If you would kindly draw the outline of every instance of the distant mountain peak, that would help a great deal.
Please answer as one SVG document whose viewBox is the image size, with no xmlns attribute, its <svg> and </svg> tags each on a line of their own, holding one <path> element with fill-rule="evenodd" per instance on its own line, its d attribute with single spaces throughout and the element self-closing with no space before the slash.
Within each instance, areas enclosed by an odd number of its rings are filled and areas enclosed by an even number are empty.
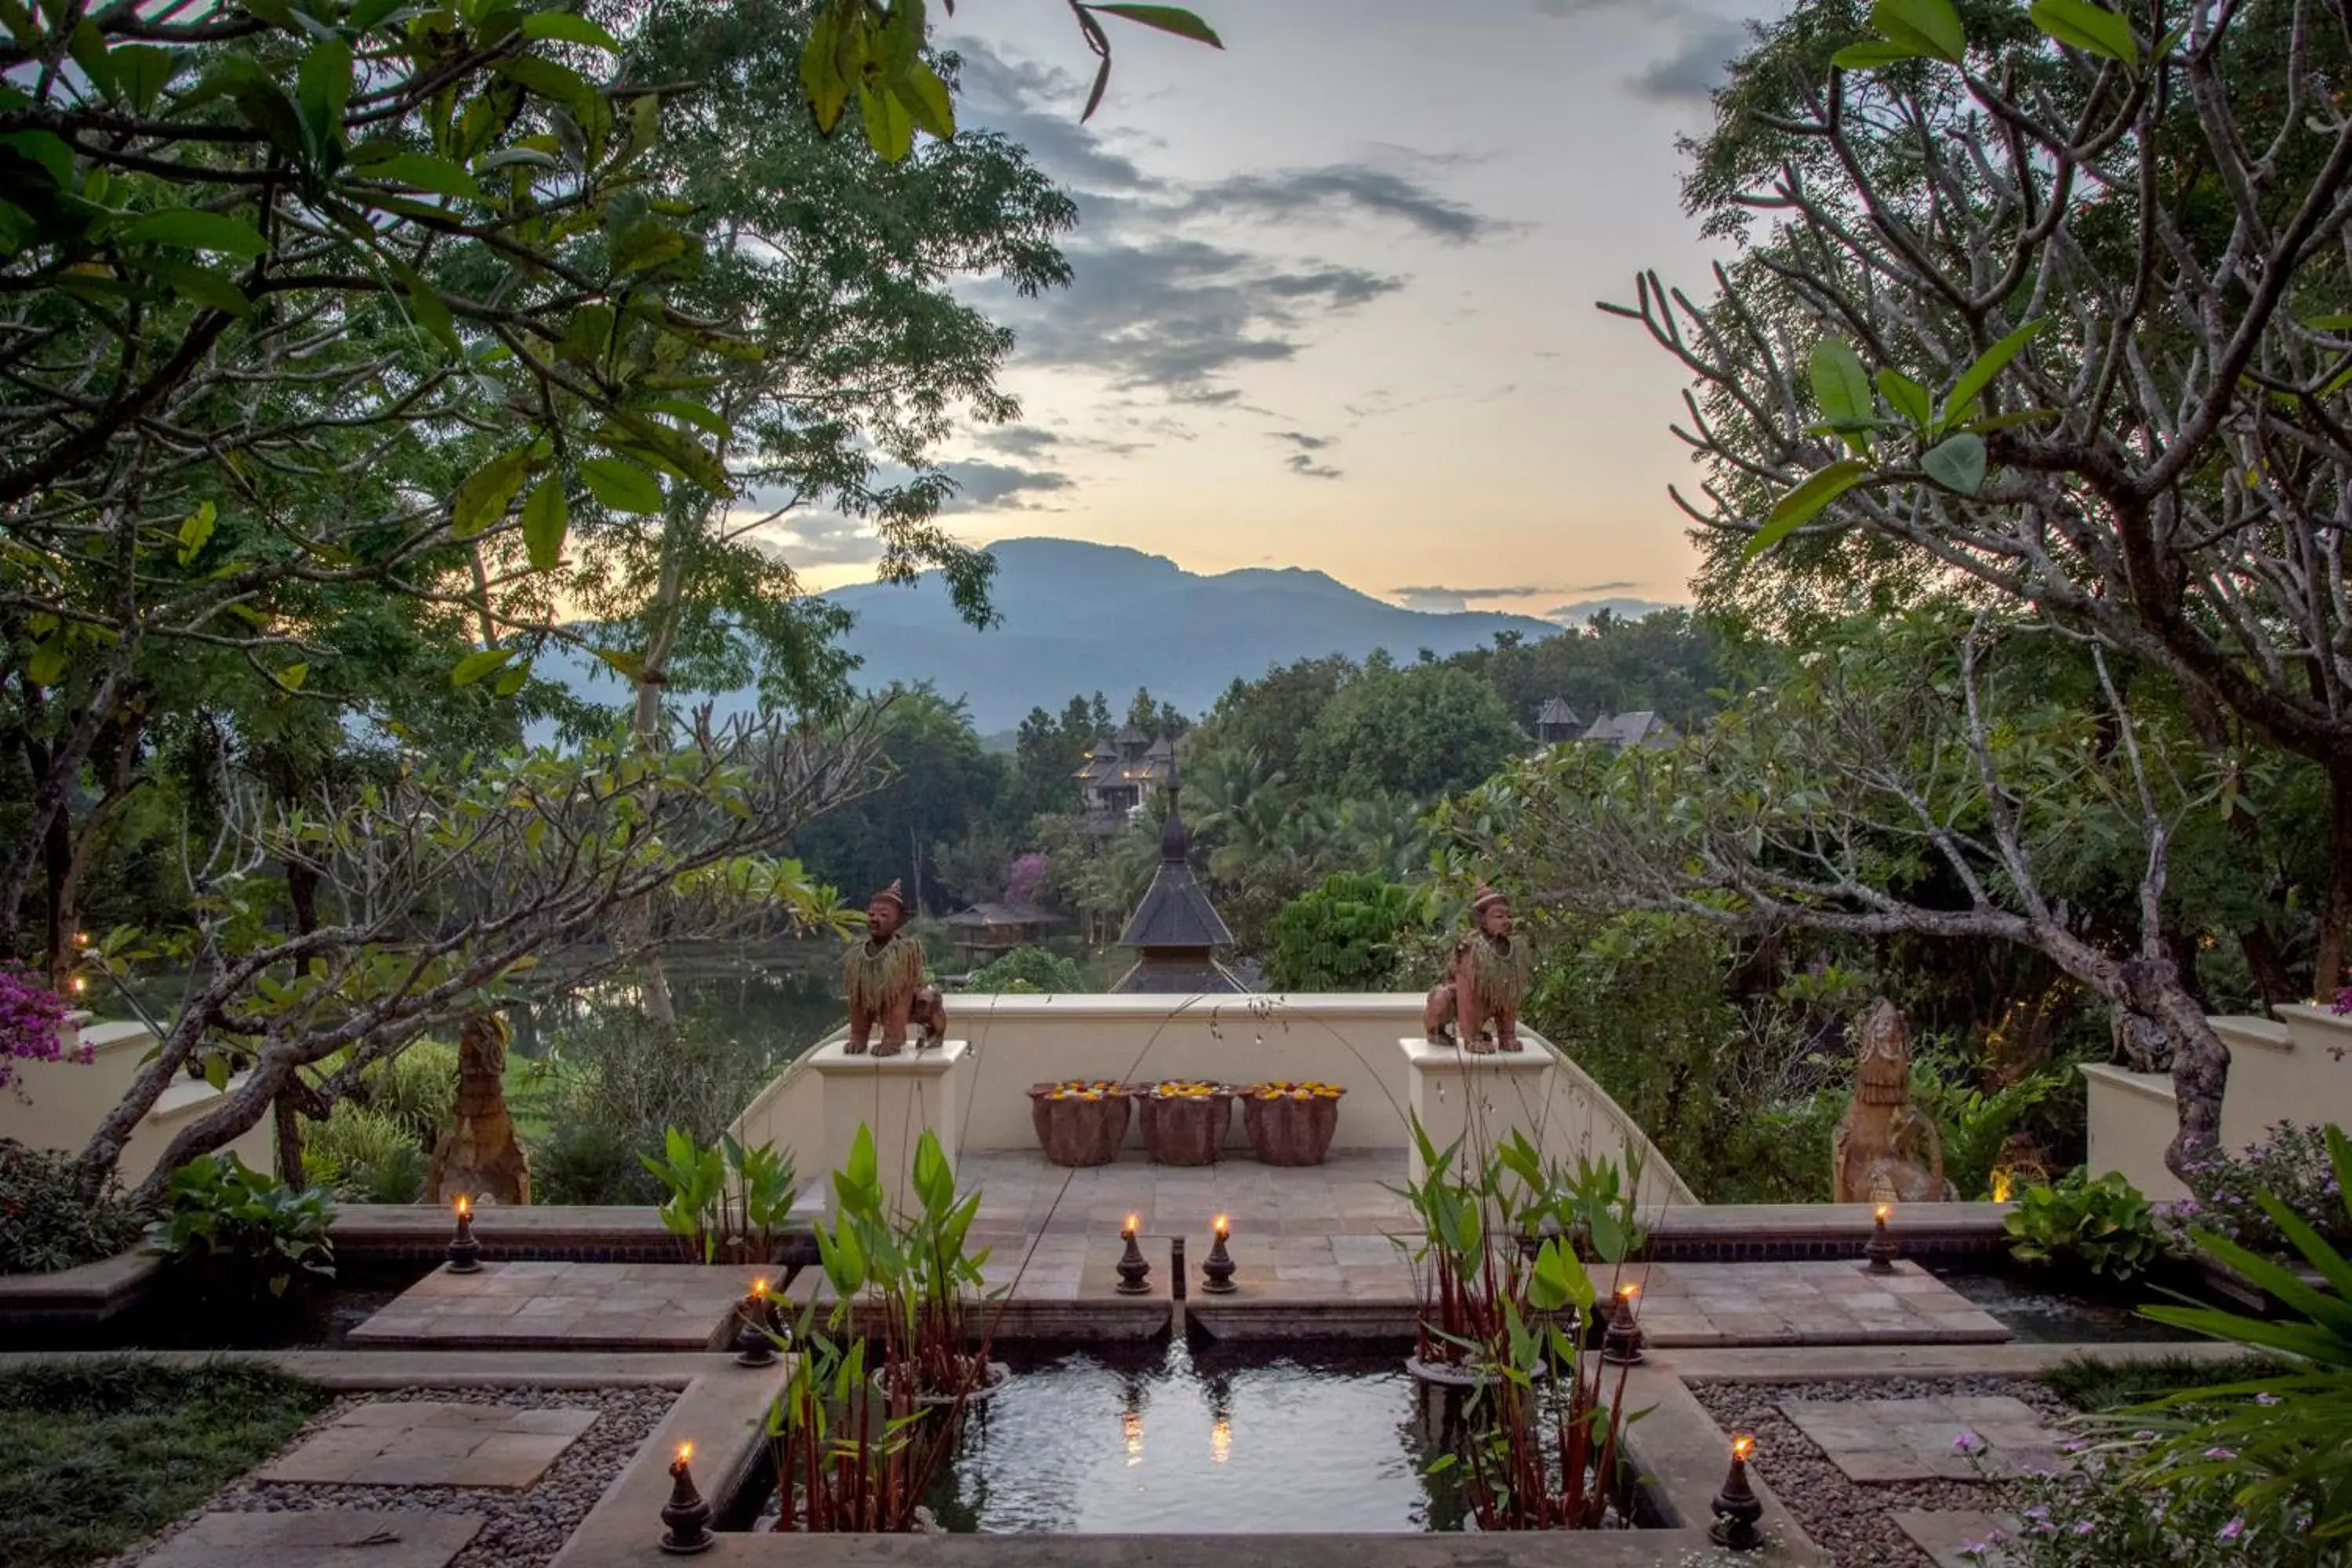
<svg viewBox="0 0 2352 1568">
<path fill-rule="evenodd" d="M 984 732 L 1014 726 L 1034 706 L 1056 710 L 1072 696 L 1101 690 L 1119 707 L 1140 685 L 1188 712 L 1200 713 L 1236 678 L 1255 679 L 1272 666 L 1337 653 L 1360 659 L 1380 647 L 1407 660 L 1425 647 L 1441 656 L 1486 645 L 1504 630 L 1538 638 L 1559 628 L 1534 617 L 1475 612 L 1424 613 L 1400 608 L 1307 567 L 1251 567 L 1211 575 L 1186 571 L 1169 558 L 1132 548 L 1051 537 L 1024 537 L 990 545 L 998 568 L 991 591 L 1002 624 L 982 634 L 958 621 L 936 572 L 924 574 L 915 585 L 859 584 L 827 595 L 858 618 L 845 641 L 864 660 L 858 679 L 869 687 L 929 679 L 946 696 L 966 698 L 976 726 Z"/>
</svg>

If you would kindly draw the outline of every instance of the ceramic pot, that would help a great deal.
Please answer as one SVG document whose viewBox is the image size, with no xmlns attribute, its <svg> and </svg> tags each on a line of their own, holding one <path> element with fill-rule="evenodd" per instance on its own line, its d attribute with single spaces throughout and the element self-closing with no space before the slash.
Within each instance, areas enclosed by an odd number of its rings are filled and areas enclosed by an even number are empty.
<svg viewBox="0 0 2352 1568">
<path fill-rule="evenodd" d="M 1032 1086 L 1033 1123 L 1038 1142 L 1050 1163 L 1064 1167 L 1097 1166 L 1114 1163 L 1127 1132 L 1130 1115 L 1130 1098 L 1124 1092 L 1105 1093 L 1098 1099 L 1051 1098 L 1052 1084 Z"/>
<path fill-rule="evenodd" d="M 1288 1096 L 1265 1097 L 1244 1095 L 1242 1100 L 1245 1131 L 1256 1159 L 1262 1163 L 1276 1166 L 1309 1166 L 1321 1163 L 1328 1154 L 1336 1132 L 1339 1100 L 1332 1097 L 1298 1098 Z"/>
<path fill-rule="evenodd" d="M 1229 1090 L 1203 1096 L 1167 1096 L 1147 1093 L 1139 1097 L 1142 1136 L 1150 1159 L 1156 1163 L 1177 1166 L 1200 1166 L 1217 1163 L 1230 1128 L 1233 1093 Z"/>
</svg>

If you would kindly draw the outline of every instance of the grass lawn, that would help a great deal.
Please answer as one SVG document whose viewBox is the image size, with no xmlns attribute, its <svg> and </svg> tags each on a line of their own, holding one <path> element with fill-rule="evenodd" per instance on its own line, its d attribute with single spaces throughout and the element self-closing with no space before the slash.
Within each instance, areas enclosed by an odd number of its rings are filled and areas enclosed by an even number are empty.
<svg viewBox="0 0 2352 1568">
<path fill-rule="evenodd" d="M 142 1541 L 278 1448 L 330 1398 L 315 1386 L 265 1367 L 223 1361 L 194 1367 L 163 1367 L 129 1356 L 79 1359 L 68 1363 L 0 1371 L 0 1563 L 11 1568 L 75 1568 L 102 1560 Z"/>
</svg>

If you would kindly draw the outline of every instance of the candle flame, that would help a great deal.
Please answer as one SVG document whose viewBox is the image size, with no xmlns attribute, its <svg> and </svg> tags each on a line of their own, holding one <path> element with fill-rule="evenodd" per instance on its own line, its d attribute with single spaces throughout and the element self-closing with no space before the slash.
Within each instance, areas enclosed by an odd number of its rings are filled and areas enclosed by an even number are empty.
<svg viewBox="0 0 2352 1568">
<path fill-rule="evenodd" d="M 1213 1224 L 1214 1233 L 1219 1239 L 1230 1238 L 1230 1224 L 1228 1216 L 1221 1215 L 1215 1217 Z"/>
<path fill-rule="evenodd" d="M 1890 1216 L 1892 1212 L 1892 1205 L 1881 1203 L 1875 1209 L 1875 1216 L 1877 1221 L 1883 1225 Z"/>
<path fill-rule="evenodd" d="M 1748 1458 L 1754 1445 L 1753 1436 L 1743 1434 L 1733 1438 L 1732 1454 L 1735 1460 L 1744 1461 Z"/>
<path fill-rule="evenodd" d="M 461 1218 L 470 1213 L 470 1200 L 467 1195 L 461 1194 L 455 1199 L 455 1213 Z"/>
<path fill-rule="evenodd" d="M 677 1450 L 677 1462 L 682 1465 L 689 1461 L 693 1449 L 692 1441 L 683 1441 L 678 1444 Z"/>
<path fill-rule="evenodd" d="M 1630 1302 L 1638 1295 L 1640 1289 L 1639 1283 L 1633 1281 L 1626 1281 L 1618 1287 L 1618 1295 Z"/>
<path fill-rule="evenodd" d="M 1127 1218 L 1122 1232 L 1123 1236 L 1131 1237 L 1136 1235 L 1139 1227 L 1139 1215 L 1131 1213 Z"/>
<path fill-rule="evenodd" d="M 751 1294 L 756 1299 L 764 1299 L 768 1289 L 768 1282 L 763 1277 L 754 1279 L 751 1289 Z"/>
</svg>

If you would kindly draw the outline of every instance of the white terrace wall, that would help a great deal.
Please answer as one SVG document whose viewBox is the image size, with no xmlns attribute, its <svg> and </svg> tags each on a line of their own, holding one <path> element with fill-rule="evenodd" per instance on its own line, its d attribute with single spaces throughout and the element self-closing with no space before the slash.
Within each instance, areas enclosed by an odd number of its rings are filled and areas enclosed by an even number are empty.
<svg viewBox="0 0 2352 1568">
<path fill-rule="evenodd" d="M 2235 1151 L 2259 1141 L 2275 1123 L 2335 1124 L 2352 1131 L 2352 1021 L 2318 1006 L 2298 1005 L 2280 1008 L 2281 1020 L 2222 1016 L 2210 1020 L 2231 1055 L 2221 1129 L 2223 1145 Z M 2116 1170 L 2152 1200 L 2186 1196 L 2186 1190 L 2164 1165 L 2163 1153 L 2178 1129 L 2178 1110 L 2170 1078 L 2098 1063 L 2087 1066 L 2089 1163 L 2095 1174 Z"/>
<path fill-rule="evenodd" d="M 142 1025 L 121 1021 L 81 1024 L 64 1061 L 15 1061 L 18 1083 L 0 1089 L 0 1136 L 35 1148 L 79 1154 L 103 1118 L 118 1105 L 156 1041 Z M 128 1142 L 118 1169 L 123 1182 L 133 1186 L 145 1177 L 179 1131 L 213 1106 L 220 1093 L 202 1081 L 183 1079 L 167 1089 Z M 229 1146 L 252 1168 L 268 1172 L 275 1157 L 270 1128 L 266 1120 Z M 85 1044 L 92 1052 L 89 1063 L 76 1060 L 75 1050 Z"/>
<path fill-rule="evenodd" d="M 950 1036 L 970 1046 L 958 1093 L 953 1142 L 959 1152 L 1035 1150 L 1028 1089 L 1034 1084 L 1075 1079 L 1138 1081 L 1202 1079 L 1237 1084 L 1274 1079 L 1318 1080 L 1344 1088 L 1335 1148 L 1397 1150 L 1401 1157 L 1410 1146 L 1410 1067 L 1401 1040 L 1419 1036 L 1423 998 L 1418 994 L 1321 994 L 1297 995 L 950 995 Z M 1645 1136 L 1594 1082 L 1547 1041 L 1522 1028 L 1524 1047 L 1550 1059 L 1539 1110 L 1544 1144 L 1554 1156 L 1605 1155 L 1622 1163 L 1629 1149 L 1642 1158 L 1644 1203 L 1688 1205 L 1696 1200 Z M 738 1137 L 794 1151 L 806 1185 L 817 1185 L 814 1152 L 828 1148 L 828 1116 L 855 1122 L 859 1107 L 826 1104 L 826 1078 L 810 1068 L 813 1051 L 797 1059 L 751 1101 L 733 1128 Z M 1238 1151 L 1247 1147 L 1237 1113 L 1231 1141 Z M 1131 1158 L 1141 1159 L 1139 1135 L 1130 1131 Z"/>
</svg>

